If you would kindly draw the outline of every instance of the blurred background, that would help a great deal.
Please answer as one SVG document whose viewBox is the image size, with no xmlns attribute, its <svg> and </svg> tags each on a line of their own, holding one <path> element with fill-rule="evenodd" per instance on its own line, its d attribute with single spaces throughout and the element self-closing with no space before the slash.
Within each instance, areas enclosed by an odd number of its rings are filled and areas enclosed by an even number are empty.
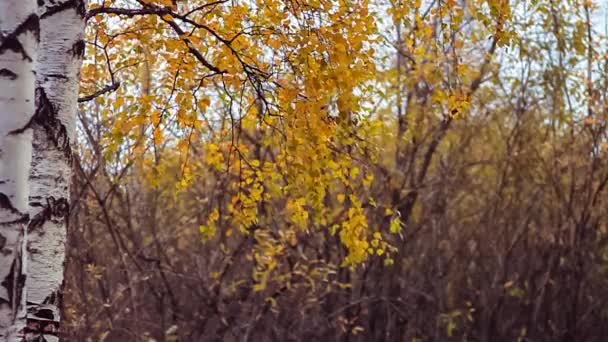
<svg viewBox="0 0 608 342">
<path fill-rule="evenodd" d="M 78 150 L 75 157 L 64 303 L 66 341 L 605 341 L 608 337 L 608 92 L 608 66 L 604 4 L 587 0 L 436 1 L 280 1 L 260 0 L 203 2 L 123 1 L 90 2 L 87 56 L 83 66 L 81 92 L 86 95 L 108 86 L 114 90 L 80 102 Z M 111 11 L 111 7 L 138 11 L 149 6 L 147 12 Z"/>
</svg>

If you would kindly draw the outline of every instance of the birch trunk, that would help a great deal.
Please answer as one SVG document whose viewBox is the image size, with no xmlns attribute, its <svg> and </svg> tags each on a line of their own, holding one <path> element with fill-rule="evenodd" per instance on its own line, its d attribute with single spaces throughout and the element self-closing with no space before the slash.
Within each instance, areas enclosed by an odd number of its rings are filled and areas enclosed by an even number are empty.
<svg viewBox="0 0 608 342">
<path fill-rule="evenodd" d="M 39 23 L 35 0 L 0 0 L 0 341 L 21 341 L 25 324 L 25 256 L 24 252 L 25 226 L 28 221 L 28 179 L 31 157 L 32 131 L 29 127 L 35 111 L 34 98 L 35 78 L 34 67 L 39 30 Z"/>
<path fill-rule="evenodd" d="M 60 315 L 68 215 L 69 211 L 69 186 L 71 166 L 71 143 L 74 139 L 80 68 L 84 50 L 85 0 L 39 1 L 40 31 L 39 57 L 36 69 L 36 101 L 37 111 L 32 125 L 34 133 L 33 142 L 32 169 L 30 175 L 30 222 L 28 228 L 28 276 L 26 281 L 27 295 L 27 341 L 59 341 Z"/>
</svg>

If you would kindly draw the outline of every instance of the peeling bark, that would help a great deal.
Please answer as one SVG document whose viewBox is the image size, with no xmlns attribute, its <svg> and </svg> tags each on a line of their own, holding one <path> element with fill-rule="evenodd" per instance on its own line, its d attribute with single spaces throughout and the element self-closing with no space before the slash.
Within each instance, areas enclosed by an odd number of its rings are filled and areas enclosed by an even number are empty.
<svg viewBox="0 0 608 342">
<path fill-rule="evenodd" d="M 74 136 L 77 105 L 79 71 L 84 51 L 84 30 L 85 2 L 81 0 L 49 1 L 39 1 L 40 31 L 39 58 L 36 69 L 37 73 L 36 86 L 36 113 L 29 124 L 34 130 L 32 165 L 30 181 L 29 213 L 31 217 L 28 227 L 28 277 L 26 282 L 27 294 L 27 341 L 59 341 L 61 298 L 65 252 L 67 220 L 69 212 L 69 186 L 71 163 L 71 142 Z"/>
<path fill-rule="evenodd" d="M 25 227 L 28 220 L 28 180 L 31 158 L 32 130 L 27 127 L 34 113 L 35 64 L 37 53 L 37 44 L 39 36 L 39 22 L 35 0 L 0 0 L 0 341 L 21 341 L 25 324 L 25 298 L 26 264 L 24 246 L 26 236 Z"/>
</svg>

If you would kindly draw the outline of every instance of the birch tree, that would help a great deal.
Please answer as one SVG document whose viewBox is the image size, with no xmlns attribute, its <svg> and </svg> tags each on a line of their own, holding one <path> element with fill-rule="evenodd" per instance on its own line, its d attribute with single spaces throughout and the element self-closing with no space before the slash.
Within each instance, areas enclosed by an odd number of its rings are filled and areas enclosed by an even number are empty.
<svg viewBox="0 0 608 342">
<path fill-rule="evenodd" d="M 6 0 L 0 2 L 0 221 L 2 228 L 0 235 L 2 286 L 0 290 L 0 339 L 5 340 L 22 340 L 25 332 L 28 340 L 58 341 L 59 316 L 65 247 L 70 173 L 71 141 L 74 134 L 78 87 L 78 75 L 84 49 L 83 39 L 85 7 L 84 0 L 52 1 L 34 1 Z M 28 240 L 27 232 L 32 232 Z"/>
<path fill-rule="evenodd" d="M 0 227 L 0 340 L 6 341 L 21 340 L 25 319 L 24 292 L 25 274 L 24 249 L 25 229 L 28 219 L 28 181 L 27 177 L 30 167 L 32 139 L 32 130 L 28 127 L 35 111 L 34 91 L 35 83 L 34 64 L 36 60 L 36 49 L 39 33 L 39 21 L 36 11 L 36 3 L 32 0 L 2 0 L 0 4 Z"/>
<path fill-rule="evenodd" d="M 84 27 L 85 5 L 84 0 L 66 0 L 61 2 L 53 1 L 39 1 L 40 32 L 39 55 L 36 71 L 36 114 L 32 122 L 33 138 L 32 168 L 30 175 L 30 217 L 27 247 L 28 256 L 27 299 L 27 340 L 57 341 L 58 337 L 65 251 L 67 218 L 69 209 L 69 190 L 71 147 L 75 130 L 75 114 L 77 109 L 78 77 L 84 49 Z"/>
</svg>

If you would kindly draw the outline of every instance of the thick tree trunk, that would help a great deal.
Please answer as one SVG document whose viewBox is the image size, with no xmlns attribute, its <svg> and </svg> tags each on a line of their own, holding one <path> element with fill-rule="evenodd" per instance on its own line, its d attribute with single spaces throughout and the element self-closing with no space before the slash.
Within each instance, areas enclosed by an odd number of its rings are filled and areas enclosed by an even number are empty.
<svg viewBox="0 0 608 342">
<path fill-rule="evenodd" d="M 39 1 L 40 31 L 39 57 L 36 69 L 37 74 L 36 99 L 37 110 L 32 126 L 34 130 L 32 165 L 30 176 L 30 213 L 31 219 L 28 229 L 28 275 L 26 283 L 27 293 L 27 341 L 57 341 L 60 322 L 61 295 L 64 267 L 67 221 L 69 209 L 69 186 L 71 162 L 71 144 L 74 136 L 80 68 L 84 50 L 84 27 L 85 5 L 84 0 Z"/>
<path fill-rule="evenodd" d="M 28 221 L 28 176 L 31 160 L 32 132 L 29 126 L 35 111 L 34 100 L 36 48 L 39 34 L 39 23 L 35 0 L 0 0 L 0 286 L 0 341 L 21 341 L 25 322 L 25 256 L 24 252 L 25 226 Z"/>
</svg>

